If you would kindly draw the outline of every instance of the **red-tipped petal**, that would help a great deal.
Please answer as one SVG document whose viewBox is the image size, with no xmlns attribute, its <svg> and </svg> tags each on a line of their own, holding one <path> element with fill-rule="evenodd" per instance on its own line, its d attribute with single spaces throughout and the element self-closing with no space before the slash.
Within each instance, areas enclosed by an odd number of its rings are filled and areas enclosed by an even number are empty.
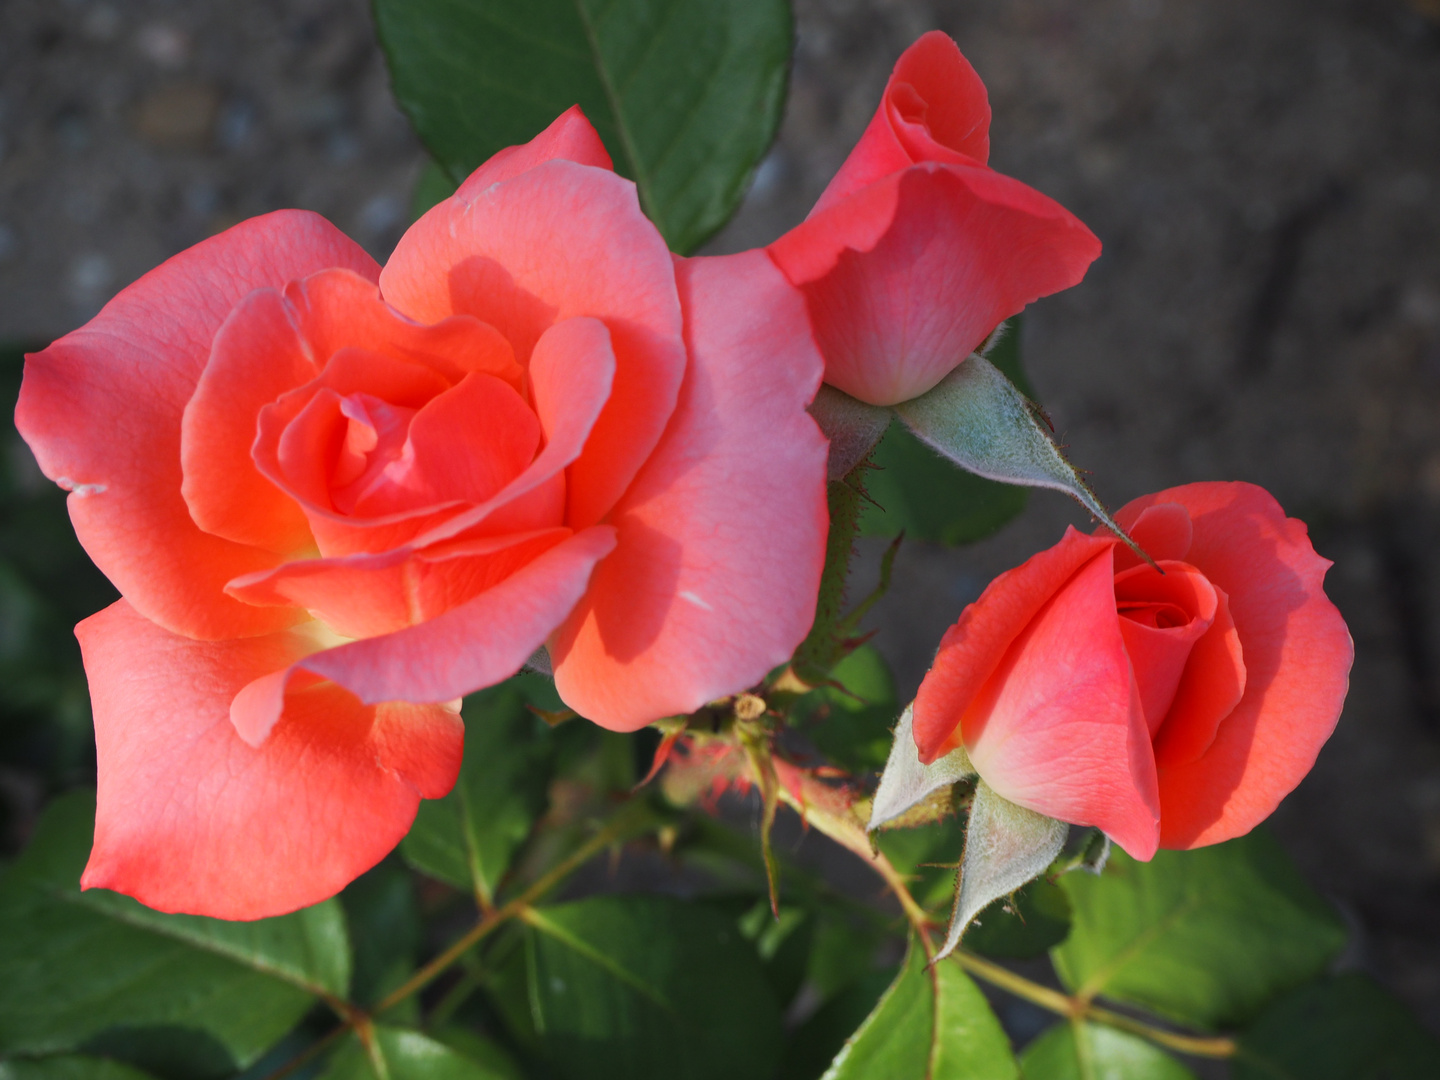
<svg viewBox="0 0 1440 1080">
<path fill-rule="evenodd" d="M 551 643 L 557 686 L 564 700 L 587 718 L 615 730 L 632 730 L 663 716 L 687 712 L 712 699 L 744 689 L 791 655 L 812 622 L 823 556 L 827 517 L 824 500 L 826 443 L 805 409 L 819 384 L 820 362 L 807 328 L 802 302 L 762 252 L 677 262 L 691 362 L 674 417 L 659 447 L 611 516 L 620 536 L 617 551 L 598 568 L 585 599 Z"/>
<path fill-rule="evenodd" d="M 964 743 L 975 768 L 990 787 L 1007 800 L 1065 822 L 1098 826 L 1136 859 L 1152 858 L 1159 839 L 1159 805 L 1150 739 L 1115 611 L 1112 558 L 1104 550 L 1085 563 L 1041 608 L 1015 640 L 963 718 Z"/>
<path fill-rule="evenodd" d="M 78 626 L 95 714 L 99 788 L 95 840 L 82 885 L 123 891 L 155 909 L 248 920 L 281 914 L 325 899 L 384 857 L 407 832 L 421 797 L 439 797 L 453 784 L 461 759 L 463 728 L 457 714 L 444 705 L 365 705 L 334 684 L 313 684 L 286 697 L 284 717 L 258 748 L 243 741 L 230 720 L 230 701 L 246 684 L 293 661 L 314 645 L 296 633 L 281 633 L 213 644 L 174 635 L 143 618 L 123 599 Z"/>
<path fill-rule="evenodd" d="M 1116 521 L 1130 535 L 1131 539 L 1157 563 L 1163 560 L 1185 561 L 1193 538 L 1193 528 L 1187 509 L 1175 503 L 1153 504 L 1140 511 L 1131 510 L 1133 503 L 1116 515 Z M 1142 564 L 1142 560 L 1125 544 L 1116 548 L 1115 563 L 1117 574 Z M 1109 530 L 1102 527 L 1096 530 L 1097 534 L 1110 535 Z"/>
<path fill-rule="evenodd" d="M 554 546 L 493 587 L 441 615 L 407 629 L 342 645 L 306 658 L 302 669 L 336 681 L 367 701 L 446 701 L 497 683 L 515 673 L 571 611 L 584 592 L 595 565 L 615 548 L 615 530 L 609 526 L 594 526 Z"/>
<path fill-rule="evenodd" d="M 1217 603 L 1214 622 L 1192 648 L 1172 703 L 1154 740 L 1157 767 L 1161 769 L 1186 764 L 1200 758 L 1213 743 L 1220 726 L 1243 698 L 1246 681 L 1244 653 L 1229 607 L 1228 596 L 1216 588 Z"/>
<path fill-rule="evenodd" d="M 958 732 L 960 721 L 1013 642 L 1043 606 L 1081 567 L 1115 544 L 1114 538 L 1085 536 L 1069 528 L 1060 543 L 995 578 L 977 601 L 965 608 L 957 622 L 943 635 L 934 664 L 919 688 L 914 707 L 913 730 L 921 761 L 929 763 L 944 751 L 959 745 Z"/>
<path fill-rule="evenodd" d="M 141 613 L 178 633 L 209 639 L 274 632 L 296 618 L 281 609 L 254 609 L 224 594 L 224 583 L 237 575 L 276 565 L 278 555 L 204 533 L 195 524 L 182 496 L 181 417 L 207 362 L 216 332 L 240 300 L 257 288 L 277 288 L 326 267 L 341 266 L 372 277 L 378 272 L 371 258 L 316 214 L 283 210 L 245 222 L 170 259 L 119 294 L 92 321 L 29 359 L 15 419 L 46 475 L 72 490 L 69 512 L 79 538 L 92 558 Z"/>
<path fill-rule="evenodd" d="M 613 171 L 612 161 L 599 136 L 579 106 L 575 105 L 562 114 L 543 131 L 528 143 L 502 149 L 474 171 L 459 188 L 457 194 L 467 200 L 491 185 L 510 179 L 547 161 L 559 159 Z"/>
<path fill-rule="evenodd" d="M 1100 251 L 1099 241 L 1079 220 L 1054 201 L 1023 184 L 981 166 L 925 164 L 891 175 L 820 211 L 772 245 L 771 250 L 791 281 L 803 286 L 818 342 L 826 361 L 826 381 L 854 397 L 878 405 L 894 404 L 924 394 L 960 363 L 1001 322 L 1036 299 L 1077 284 Z"/>
<path fill-rule="evenodd" d="M 1323 592 L 1323 576 L 1331 564 L 1313 551 L 1304 523 L 1287 517 L 1272 496 L 1254 484 L 1213 482 L 1187 485 L 1143 497 L 1121 512 L 1129 515 L 1156 503 L 1177 503 L 1188 509 L 1195 533 L 1187 559 L 1226 594 L 1243 655 L 1245 678 L 1242 698 L 1218 728 L 1213 743 L 1197 760 L 1161 768 L 1162 846 L 1185 849 L 1215 843 L 1246 833 L 1266 817 L 1308 772 L 1338 719 L 1348 685 L 1354 647 L 1342 617 Z"/>
<path fill-rule="evenodd" d="M 182 493 L 194 522 L 207 533 L 281 554 L 293 553 L 314 544 L 305 515 L 293 499 L 257 469 L 251 455 L 260 410 L 287 392 L 314 378 L 319 371 L 292 318 L 293 312 L 278 289 L 262 289 L 244 298 L 217 332 L 209 360 L 183 413 L 181 433 Z"/>
<path fill-rule="evenodd" d="M 616 362 L 612 393 L 573 469 L 568 522 L 579 529 L 601 519 L 627 487 L 658 442 L 672 411 L 686 364 L 681 319 L 670 257 L 662 238 L 640 210 L 634 185 L 605 170 L 552 159 L 501 183 L 440 203 L 405 234 L 382 274 L 381 287 L 388 301 L 414 318 L 427 322 L 457 313 L 470 313 L 502 330 L 524 362 L 531 346 L 550 325 L 579 316 L 604 322 Z"/>
<path fill-rule="evenodd" d="M 812 210 L 812 215 L 889 174 L 924 161 L 987 163 L 989 148 L 988 132 L 991 115 L 985 86 L 949 35 L 933 30 L 922 36 L 901 55 L 888 81 L 879 106 L 867 128 Z"/>
<path fill-rule="evenodd" d="M 233 581 L 228 587 L 232 595 L 256 605 L 296 606 L 305 609 L 341 635 L 358 638 L 390 633 L 436 617 L 492 587 L 570 535 L 570 529 L 556 528 L 530 533 L 514 534 L 437 546 L 417 553 L 404 548 L 384 554 L 302 560 Z"/>
</svg>

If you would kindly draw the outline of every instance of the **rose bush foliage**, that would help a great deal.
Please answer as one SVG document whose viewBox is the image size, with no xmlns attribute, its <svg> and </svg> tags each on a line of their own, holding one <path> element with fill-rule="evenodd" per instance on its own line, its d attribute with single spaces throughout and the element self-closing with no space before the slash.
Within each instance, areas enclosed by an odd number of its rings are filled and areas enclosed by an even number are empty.
<svg viewBox="0 0 1440 1080">
<path fill-rule="evenodd" d="M 822 374 L 801 298 L 762 251 L 695 261 L 672 258 L 585 118 L 573 109 L 530 144 L 501 152 L 409 230 L 384 268 L 318 216 L 286 211 L 249 221 L 175 257 L 122 292 L 91 322 L 30 359 L 16 419 L 46 474 L 71 491 L 71 515 L 83 545 L 125 597 L 79 627 L 94 704 L 100 772 L 96 841 L 84 882 L 128 892 L 153 907 L 248 919 L 322 900 L 378 860 L 406 833 L 420 798 L 442 796 L 454 781 L 463 745 L 455 698 L 513 675 L 537 649 L 547 645 L 562 699 L 597 724 L 628 731 L 748 686 L 790 655 L 810 624 L 825 540 L 824 441 L 804 410 Z"/>
</svg>

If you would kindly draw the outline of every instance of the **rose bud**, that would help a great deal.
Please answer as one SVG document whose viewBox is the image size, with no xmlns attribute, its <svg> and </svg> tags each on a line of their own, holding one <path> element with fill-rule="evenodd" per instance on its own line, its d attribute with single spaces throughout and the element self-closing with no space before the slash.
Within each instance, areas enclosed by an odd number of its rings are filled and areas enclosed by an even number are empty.
<svg viewBox="0 0 1440 1080">
<path fill-rule="evenodd" d="M 872 121 L 805 221 L 772 244 L 770 251 L 791 281 L 803 290 L 826 366 L 825 382 L 872 405 L 892 405 L 924 394 L 964 360 L 1002 322 L 1038 298 L 1075 285 L 1102 250 L 1096 237 L 1064 207 L 1020 182 L 988 168 L 990 110 L 984 85 L 949 36 L 934 30 L 915 42 L 898 60 Z"/>
<path fill-rule="evenodd" d="M 1085 535 L 1070 529 L 1059 544 L 998 577 L 946 634 L 914 704 L 913 730 L 921 761 L 927 763 L 963 745 L 976 772 L 997 794 L 1011 802 L 1068 823 L 1097 826 L 1136 858 L 1149 859 L 1158 847 L 1188 849 L 1243 835 L 1267 817 L 1308 772 L 1337 721 L 1347 690 L 1353 647 L 1346 625 L 1321 588 L 1329 562 L 1314 553 L 1303 522 L 1288 518 L 1267 491 L 1246 483 L 1189 484 L 1137 499 L 1114 516 L 1156 563 L 1148 566 L 1107 532 Z"/>
<path fill-rule="evenodd" d="M 378 861 L 406 834 L 421 798 L 444 796 L 458 774 L 463 736 L 456 698 L 509 677 L 547 643 L 560 696 L 579 713 L 612 730 L 631 730 L 749 686 L 791 655 L 812 620 L 826 536 L 825 441 L 806 412 L 822 370 L 801 299 L 763 251 L 713 259 L 675 260 L 577 108 L 529 144 L 500 152 L 406 233 L 384 269 L 319 216 L 289 210 L 250 220 L 177 255 L 120 293 L 89 323 L 29 359 L 16 420 L 46 475 L 70 490 L 70 514 L 81 541 L 124 598 L 78 626 L 94 707 L 98 760 L 96 841 L 82 883 L 124 891 L 155 908 L 242 919 L 275 914 L 322 900 Z"/>
</svg>

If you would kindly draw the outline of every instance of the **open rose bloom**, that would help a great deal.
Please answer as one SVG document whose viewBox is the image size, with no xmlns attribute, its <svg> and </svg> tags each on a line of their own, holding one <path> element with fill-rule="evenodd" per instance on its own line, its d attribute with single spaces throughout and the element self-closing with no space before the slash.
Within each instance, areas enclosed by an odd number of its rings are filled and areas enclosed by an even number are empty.
<svg viewBox="0 0 1440 1080">
<path fill-rule="evenodd" d="M 1187 849 L 1249 833 L 1304 778 L 1339 718 L 1354 650 L 1342 617 L 1321 589 L 1328 563 L 1314 552 L 1302 522 L 1287 518 L 1275 500 L 1259 487 L 1237 483 L 1196 483 L 1146 496 L 1127 505 L 1115 517 L 1155 562 L 1147 565 L 1106 531 L 1090 537 L 1070 529 L 1059 544 L 997 578 L 946 634 L 914 705 L 914 737 L 923 763 L 963 746 L 980 777 L 1005 800 L 1064 822 L 1098 826 L 1135 858 L 1150 859 L 1158 847 Z"/>
<path fill-rule="evenodd" d="M 589 720 L 627 731 L 747 687 L 788 658 L 811 624 L 825 543 L 825 442 L 805 411 L 822 375 L 803 300 L 763 251 L 716 259 L 674 259 L 579 110 L 571 110 L 532 143 L 499 153 L 408 231 L 384 269 L 318 216 L 292 211 L 250 220 L 175 257 L 120 293 L 93 321 L 29 359 L 16 421 L 47 475 L 71 491 L 70 514 L 81 541 L 124 598 L 78 627 L 94 704 L 99 770 L 95 843 L 83 883 L 125 891 L 151 906 L 241 919 L 276 914 L 324 899 L 384 856 L 408 830 L 420 798 L 446 794 L 460 766 L 463 733 L 457 698 L 508 677 L 546 645 L 562 699 Z"/>
</svg>

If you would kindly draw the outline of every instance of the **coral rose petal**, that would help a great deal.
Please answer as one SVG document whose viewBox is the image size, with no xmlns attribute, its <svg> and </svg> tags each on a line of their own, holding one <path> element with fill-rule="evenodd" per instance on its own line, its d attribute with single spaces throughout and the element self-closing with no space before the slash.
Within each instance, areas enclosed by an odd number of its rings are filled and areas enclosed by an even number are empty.
<svg viewBox="0 0 1440 1080">
<path fill-rule="evenodd" d="M 1131 539 L 1157 563 L 1163 560 L 1185 561 L 1193 538 L 1193 528 L 1188 511 L 1177 503 L 1152 504 L 1142 511 L 1127 513 L 1124 519 L 1116 514 L 1116 521 L 1130 535 Z M 1142 564 L 1142 560 L 1127 546 L 1121 545 L 1116 548 L 1115 563 L 1117 574 Z M 1096 530 L 1097 534 L 1110 535 L 1103 527 Z"/>
<path fill-rule="evenodd" d="M 938 30 L 924 34 L 903 53 L 888 81 L 879 107 L 857 144 L 818 200 L 812 215 L 889 174 L 922 161 L 971 161 L 985 165 L 989 151 L 988 133 L 991 113 L 984 84 L 951 38 Z"/>
<path fill-rule="evenodd" d="M 324 900 L 385 856 L 409 829 L 421 797 L 439 797 L 452 785 L 461 761 L 463 729 L 459 716 L 447 706 L 366 706 L 334 684 L 313 684 L 285 698 L 284 716 L 259 748 L 244 742 L 229 718 L 230 701 L 241 688 L 314 647 L 301 635 L 286 632 L 212 644 L 180 637 L 145 619 L 123 599 L 77 627 L 92 691 L 99 767 L 95 843 L 81 885 L 120 890 L 159 910 L 244 920 L 276 915 Z"/>
<path fill-rule="evenodd" d="M 792 281 L 803 286 L 821 350 L 827 360 L 826 381 L 854 397 L 875 405 L 889 405 L 921 395 L 941 380 L 1001 322 L 1036 299 L 1077 284 L 1100 251 L 1100 243 L 1081 222 L 1056 202 L 1019 182 L 981 166 L 923 164 L 893 174 L 814 215 L 771 246 L 777 260 Z"/>
<path fill-rule="evenodd" d="M 608 331 L 598 319 L 578 318 L 563 321 L 548 329 L 537 344 L 529 364 L 536 413 L 546 440 L 543 450 L 513 482 L 485 503 L 466 510 L 423 534 L 416 542 L 417 547 L 441 543 L 478 528 L 487 534 L 506 530 L 527 531 L 557 525 L 564 519 L 564 470 L 579 458 L 611 393 L 616 366 Z"/>
<path fill-rule="evenodd" d="M 579 106 L 575 105 L 563 113 L 542 132 L 528 143 L 502 149 L 475 170 L 459 188 L 458 194 L 468 199 L 487 187 L 515 177 L 549 160 L 560 159 L 613 171 L 612 161 L 599 136 Z"/>
<path fill-rule="evenodd" d="M 256 469 L 251 453 L 259 411 L 285 393 L 317 376 L 317 367 L 293 320 L 293 311 L 278 290 L 261 289 L 242 300 L 216 334 L 208 362 L 183 415 L 181 434 L 182 494 L 196 524 L 208 533 L 282 554 L 294 553 L 314 544 L 305 515 L 292 498 Z"/>
<path fill-rule="evenodd" d="M 373 279 L 378 269 L 366 253 L 316 214 L 282 211 L 247 221 L 170 259 L 119 294 L 92 321 L 29 359 L 15 419 L 46 475 L 71 490 L 70 515 L 78 536 L 93 560 L 142 614 L 174 632 L 209 639 L 273 632 L 304 616 L 282 610 L 252 608 L 223 593 L 224 583 L 238 575 L 276 565 L 277 554 L 207 534 L 196 525 L 182 496 L 181 435 L 183 412 L 203 373 L 217 331 L 237 304 L 256 288 L 277 288 L 326 267 L 341 266 Z"/>
<path fill-rule="evenodd" d="M 1157 503 L 1174 502 L 1187 508 L 1195 533 L 1187 559 L 1225 593 L 1243 654 L 1245 679 L 1242 699 L 1220 725 L 1212 744 L 1197 760 L 1161 769 L 1162 846 L 1187 849 L 1243 835 L 1268 816 L 1309 771 L 1340 715 L 1353 656 L 1353 644 L 1339 612 L 1323 593 L 1323 577 L 1330 563 L 1315 553 L 1302 522 L 1288 518 L 1273 497 L 1254 484 L 1194 483 L 1157 493 L 1131 503 L 1124 513 L 1134 513 Z"/>
<path fill-rule="evenodd" d="M 461 500 L 478 503 L 488 499 L 516 477 L 533 461 L 541 438 L 541 426 L 533 410 L 504 381 L 479 373 L 466 376 L 459 384 L 422 407 L 411 423 L 408 440 L 426 487 L 437 501 Z"/>
<path fill-rule="evenodd" d="M 470 316 L 454 316 L 423 325 L 404 316 L 384 302 L 374 281 L 337 268 L 288 285 L 285 296 L 296 312 L 296 321 L 320 365 L 347 347 L 360 347 L 411 364 L 432 369 L 453 384 L 473 371 L 493 375 L 519 389 L 523 387 L 523 372 L 507 339 L 495 328 Z"/>
<path fill-rule="evenodd" d="M 1152 735 L 1159 729 L 1170 708 L 1194 645 L 1209 631 L 1216 617 L 1218 594 L 1201 572 L 1174 560 L 1158 564 L 1163 573 L 1145 564 L 1115 575 L 1114 583 L 1120 629 L 1138 686 L 1147 725 Z"/>
<path fill-rule="evenodd" d="M 1011 645 L 984 688 L 966 710 L 962 722 L 965 747 L 978 774 L 1004 799 L 1069 823 L 1098 826 L 1135 858 L 1151 858 L 1159 840 L 1159 803 L 1149 735 L 1115 612 L 1112 558 L 1107 550 L 1092 557 L 1045 603 Z"/>
<path fill-rule="evenodd" d="M 1199 758 L 1212 744 L 1221 724 L 1243 698 L 1246 680 L 1243 648 L 1230 611 L 1228 598 L 1222 590 L 1216 588 L 1217 605 L 1213 624 L 1192 648 L 1172 703 L 1154 742 L 1157 766 L 1162 769 L 1189 763 Z"/>
<path fill-rule="evenodd" d="M 233 596 L 256 605 L 298 606 L 307 610 L 342 636 L 359 638 L 385 634 L 432 619 L 485 591 L 571 535 L 569 529 L 555 528 L 536 532 L 507 535 L 432 548 L 418 553 L 403 548 L 389 553 L 303 560 L 237 579 L 226 586 Z"/>
<path fill-rule="evenodd" d="M 620 536 L 616 553 L 599 566 L 585 599 L 550 643 L 557 687 L 563 699 L 587 718 L 614 730 L 632 730 L 663 716 L 682 713 L 750 685 L 788 658 L 812 622 L 828 522 L 823 493 L 827 445 L 804 408 L 818 388 L 822 364 L 807 329 L 802 301 L 761 251 L 727 257 L 677 261 L 691 363 L 673 419 L 663 441 L 611 516 Z"/>
<path fill-rule="evenodd" d="M 615 547 L 615 530 L 609 526 L 594 526 L 554 546 L 498 584 L 466 602 L 426 622 L 396 632 L 346 644 L 306 657 L 302 668 L 343 685 L 368 702 L 397 701 L 447 701 L 498 682 L 516 673 L 580 600 L 596 564 Z"/>
<path fill-rule="evenodd" d="M 914 703 L 913 730 L 921 761 L 927 764 L 960 744 L 958 730 L 962 716 L 979 694 L 1012 643 L 1046 603 L 1082 566 L 1116 543 L 1113 538 L 1087 536 L 1069 528 L 1060 543 L 995 578 L 977 601 L 965 608 L 960 617 L 942 638 L 934 664 L 922 683 Z"/>
<path fill-rule="evenodd" d="M 685 367 L 685 350 L 673 268 L 663 239 L 641 212 L 633 184 L 605 170 L 554 159 L 500 183 L 461 193 L 435 207 L 405 234 L 382 274 L 381 287 L 388 301 L 415 319 L 428 322 L 456 313 L 469 313 L 501 329 L 524 362 L 529 347 L 550 324 L 577 317 L 593 317 L 606 323 L 616 362 L 613 391 L 572 471 L 578 482 L 570 485 L 568 521 L 578 529 L 601 519 L 628 486 L 657 443 L 673 410 Z"/>
</svg>

